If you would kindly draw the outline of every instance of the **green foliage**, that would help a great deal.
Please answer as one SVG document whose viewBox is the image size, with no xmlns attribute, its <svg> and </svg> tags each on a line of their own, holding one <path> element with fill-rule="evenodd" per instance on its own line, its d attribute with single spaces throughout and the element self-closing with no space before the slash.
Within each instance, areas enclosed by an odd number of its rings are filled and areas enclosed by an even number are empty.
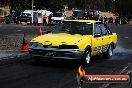
<svg viewBox="0 0 132 88">
<path fill-rule="evenodd" d="M 45 9 L 49 10 L 53 12 L 61 10 L 64 8 L 64 5 L 67 5 L 69 8 L 70 9 L 74 8 L 86 10 L 92 9 L 93 10 L 110 11 L 112 11 L 128 18 L 132 18 L 132 0 L 34 0 L 34 6 L 37 6 L 33 9 Z M 32 1 L 33 0 L 0 0 L 0 6 L 10 5 L 12 8 L 12 9 L 20 11 L 24 11 L 26 9 L 32 9 L 31 5 Z"/>
<path fill-rule="evenodd" d="M 64 8 L 64 6 L 63 8 L 64 2 L 61 0 L 37 0 L 39 1 L 35 0 L 34 1 L 35 3 L 34 4 L 36 7 L 36 9 L 45 9 L 55 12 L 53 11 L 58 11 Z"/>
<path fill-rule="evenodd" d="M 123 16 L 129 19 L 132 18 L 132 0 L 116 0 L 115 3 L 115 12 L 119 13 L 121 17 L 122 16 Z"/>
<path fill-rule="evenodd" d="M 3 6 L 5 6 L 9 4 L 9 2 L 8 4 L 9 0 L 0 0 L 0 7 Z"/>
</svg>

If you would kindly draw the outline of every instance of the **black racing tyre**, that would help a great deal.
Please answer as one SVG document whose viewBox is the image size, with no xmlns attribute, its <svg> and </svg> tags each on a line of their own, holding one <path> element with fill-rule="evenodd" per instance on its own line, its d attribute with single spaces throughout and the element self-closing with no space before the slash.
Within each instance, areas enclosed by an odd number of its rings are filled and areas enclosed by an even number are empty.
<svg viewBox="0 0 132 88">
<path fill-rule="evenodd" d="M 108 49 L 104 54 L 105 58 L 106 56 L 107 58 L 112 56 L 113 54 L 113 48 L 114 50 L 113 44 L 110 44 Z"/>
<path fill-rule="evenodd" d="M 88 49 L 86 49 L 82 58 L 81 57 L 82 63 L 83 65 L 87 65 L 90 64 L 91 60 L 91 51 Z"/>
</svg>

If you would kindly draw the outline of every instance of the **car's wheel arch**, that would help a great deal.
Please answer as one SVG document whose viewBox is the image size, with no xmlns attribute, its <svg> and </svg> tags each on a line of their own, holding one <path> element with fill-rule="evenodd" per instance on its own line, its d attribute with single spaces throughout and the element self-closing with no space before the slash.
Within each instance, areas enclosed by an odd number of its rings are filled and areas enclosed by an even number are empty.
<svg viewBox="0 0 132 88">
<path fill-rule="evenodd" d="M 110 39 L 110 43 L 112 46 L 114 50 L 116 48 L 116 44 L 113 39 Z"/>
<path fill-rule="evenodd" d="M 90 42 L 84 43 L 83 49 L 84 47 L 85 51 L 86 49 L 90 49 L 91 51 L 91 43 Z"/>
<path fill-rule="evenodd" d="M 85 65 L 90 64 L 91 60 L 91 47 L 92 46 L 88 45 L 87 46 L 85 49 L 85 51 L 81 59 L 82 65 Z M 89 52 L 89 58 L 88 58 L 87 54 L 88 55 Z"/>
<path fill-rule="evenodd" d="M 115 49 L 115 45 L 114 42 L 111 42 L 110 45 L 111 45 L 113 49 Z"/>
<path fill-rule="evenodd" d="M 87 45 L 85 49 L 85 52 L 87 50 L 91 52 L 92 50 L 91 46 L 89 45 Z"/>
</svg>

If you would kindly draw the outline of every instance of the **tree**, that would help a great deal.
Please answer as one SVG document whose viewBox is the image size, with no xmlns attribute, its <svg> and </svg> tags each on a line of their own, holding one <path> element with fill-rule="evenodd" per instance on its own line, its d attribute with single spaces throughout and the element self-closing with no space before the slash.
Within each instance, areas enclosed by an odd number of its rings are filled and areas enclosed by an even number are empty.
<svg viewBox="0 0 132 88">
<path fill-rule="evenodd" d="M 115 3 L 115 12 L 118 13 L 119 13 L 119 15 L 127 18 L 128 19 L 132 18 L 132 7 L 131 3 L 132 5 L 132 0 L 116 0 Z"/>
<path fill-rule="evenodd" d="M 7 0 L 0 0 L 0 7 L 4 6 L 9 5 L 9 1 Z"/>
<path fill-rule="evenodd" d="M 49 10 L 53 12 L 58 11 L 64 8 L 64 6 L 63 8 L 64 2 L 61 0 L 44 0 L 46 1 L 42 0 L 34 0 L 35 3 L 33 4 L 35 5 L 37 9 L 45 9 Z"/>
<path fill-rule="evenodd" d="M 34 0 L 34 6 L 36 6 L 36 9 L 46 9 L 51 11 L 54 12 L 61 10 L 64 8 L 64 5 L 69 5 L 67 6 L 71 9 L 74 8 L 86 10 L 92 9 L 93 10 L 110 11 L 112 11 L 121 15 L 122 16 L 127 17 L 128 19 L 132 18 L 132 0 Z M 31 7 L 32 0 L 0 0 L 0 6 L 4 6 L 9 5 L 11 7 L 11 11 L 9 12 L 12 12 L 12 10 L 23 11 L 27 9 L 32 9 L 32 5 Z"/>
</svg>

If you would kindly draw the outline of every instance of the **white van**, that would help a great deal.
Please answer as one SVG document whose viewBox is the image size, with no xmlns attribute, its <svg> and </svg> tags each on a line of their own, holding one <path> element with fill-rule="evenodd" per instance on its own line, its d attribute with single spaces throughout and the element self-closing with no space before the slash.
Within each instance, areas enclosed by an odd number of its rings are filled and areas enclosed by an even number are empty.
<svg viewBox="0 0 132 88">
<path fill-rule="evenodd" d="M 52 19 L 51 24 L 55 24 L 63 22 L 63 21 L 65 18 L 65 13 L 63 12 L 58 12 L 54 13 L 51 19 L 51 21 Z"/>
</svg>

